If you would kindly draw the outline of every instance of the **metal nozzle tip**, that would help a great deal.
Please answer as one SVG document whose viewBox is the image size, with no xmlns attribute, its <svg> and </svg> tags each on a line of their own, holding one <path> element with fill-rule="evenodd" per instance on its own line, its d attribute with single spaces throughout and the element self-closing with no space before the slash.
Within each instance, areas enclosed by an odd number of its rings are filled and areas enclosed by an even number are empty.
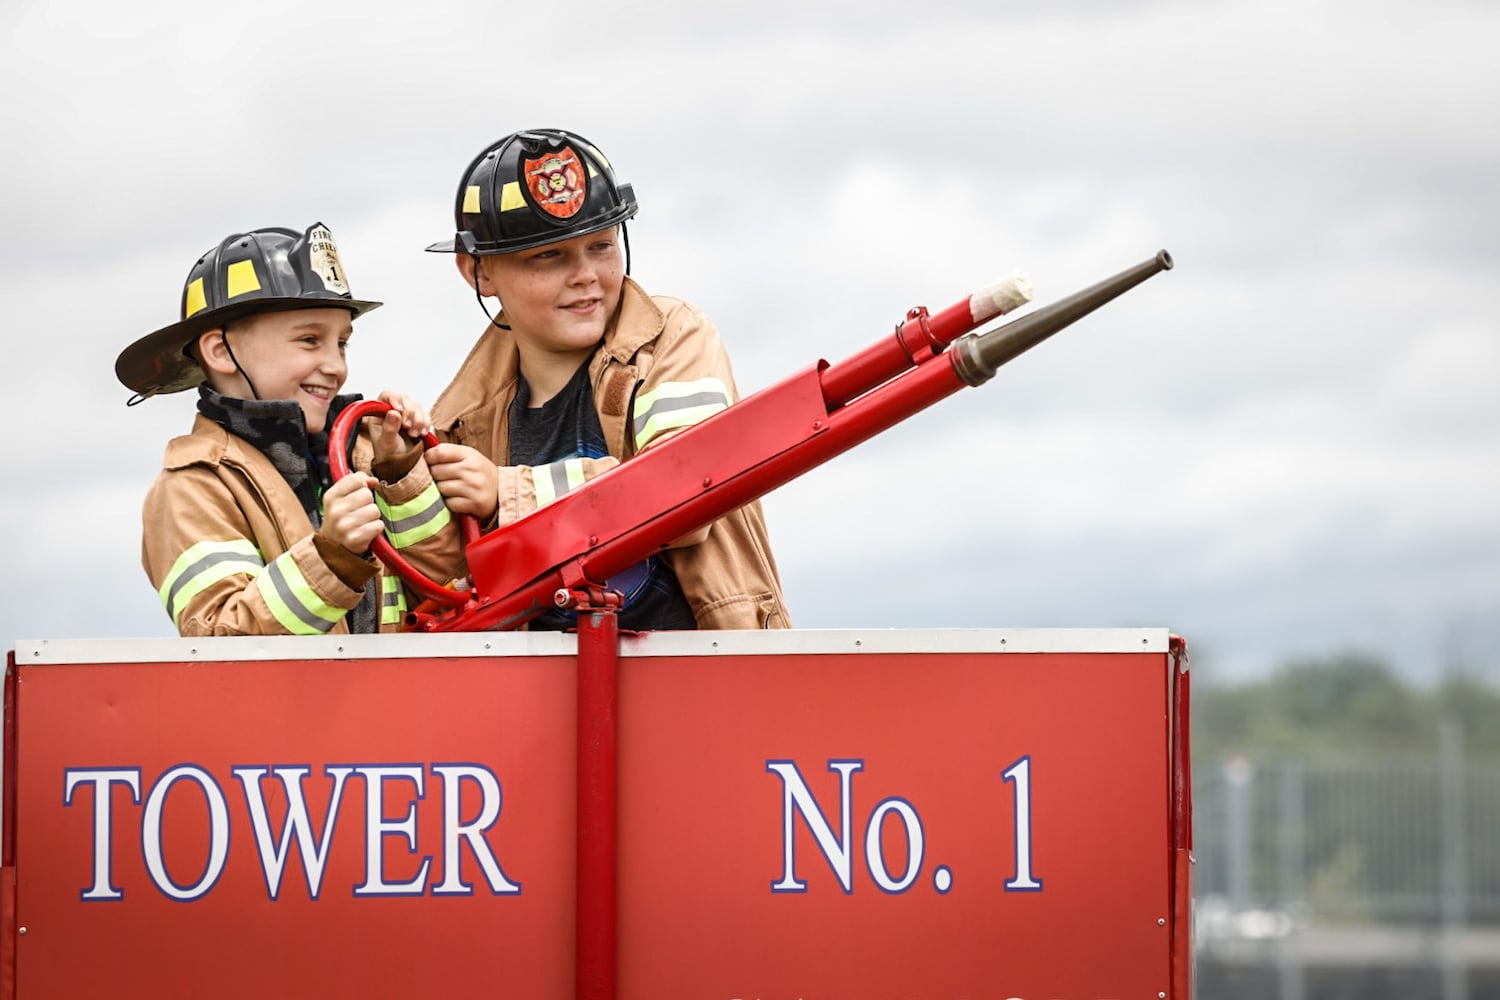
<svg viewBox="0 0 1500 1000">
<path fill-rule="evenodd" d="M 1173 268 L 1173 259 L 1167 250 L 1161 249 L 1156 256 L 1158 261 L 1162 266 L 1164 270 L 1169 270 Z"/>
</svg>

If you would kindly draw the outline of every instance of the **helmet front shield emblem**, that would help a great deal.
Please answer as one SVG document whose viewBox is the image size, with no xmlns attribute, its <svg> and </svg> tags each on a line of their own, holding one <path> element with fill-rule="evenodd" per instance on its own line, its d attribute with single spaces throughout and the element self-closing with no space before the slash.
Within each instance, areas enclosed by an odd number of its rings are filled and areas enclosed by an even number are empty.
<svg viewBox="0 0 1500 1000">
<path fill-rule="evenodd" d="M 574 149 L 566 145 L 555 151 L 549 151 L 537 158 L 522 158 L 523 187 L 531 204 L 541 211 L 560 220 L 570 219 L 582 209 L 588 198 L 588 178 L 587 169 Z"/>
<path fill-rule="evenodd" d="M 380 302 L 353 299 L 335 240 L 328 227 L 319 222 L 302 232 L 275 226 L 231 235 L 202 254 L 190 270 L 181 296 L 179 320 L 133 342 L 117 357 L 115 370 L 120 381 L 140 398 L 192 389 L 207 376 L 186 348 L 203 332 L 258 312 L 327 307 L 348 309 L 355 318 L 379 306 Z"/>
<path fill-rule="evenodd" d="M 610 162 L 587 138 L 559 129 L 539 129 L 512 133 L 484 149 L 465 169 L 456 194 L 453 237 L 427 246 L 427 251 L 479 255 L 514 253 L 601 231 L 625 222 L 636 214 L 637 204 L 632 186 L 617 180 Z"/>
</svg>

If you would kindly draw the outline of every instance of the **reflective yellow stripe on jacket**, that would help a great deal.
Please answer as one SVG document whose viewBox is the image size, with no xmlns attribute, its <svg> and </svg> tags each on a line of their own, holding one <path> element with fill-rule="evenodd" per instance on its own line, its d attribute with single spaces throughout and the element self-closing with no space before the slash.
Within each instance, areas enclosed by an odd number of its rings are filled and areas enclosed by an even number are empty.
<svg viewBox="0 0 1500 1000">
<path fill-rule="evenodd" d="M 450 522 L 451 516 L 436 485 L 431 483 L 413 499 L 400 504 L 390 504 L 377 493 L 376 501 L 386 525 L 386 534 L 392 545 L 398 549 L 406 548 L 433 536 Z"/>
<path fill-rule="evenodd" d="M 380 620 L 382 625 L 401 624 L 407 611 L 407 607 L 402 580 L 388 571 L 382 580 L 382 590 Z"/>
<path fill-rule="evenodd" d="M 584 465 L 582 459 L 572 458 L 532 468 L 533 483 L 538 508 L 543 506 L 582 484 L 584 480 Z"/>
<path fill-rule="evenodd" d="M 195 596 L 211 585 L 231 575 L 243 573 L 255 576 L 261 572 L 265 562 L 256 547 L 245 538 L 225 541 L 206 541 L 195 544 L 180 555 L 166 575 L 159 590 L 159 596 L 168 614 L 180 628 L 180 614 Z"/>
<path fill-rule="evenodd" d="M 265 603 L 275 618 L 291 635 L 313 635 L 326 633 L 346 614 L 346 610 L 325 602 L 311 586 L 289 551 L 272 561 L 257 578 L 256 584 Z"/>
<path fill-rule="evenodd" d="M 664 432 L 693 425 L 729 407 L 729 395 L 723 382 L 718 378 L 707 377 L 687 382 L 664 382 L 636 399 L 633 427 L 636 447 L 641 449 Z"/>
</svg>

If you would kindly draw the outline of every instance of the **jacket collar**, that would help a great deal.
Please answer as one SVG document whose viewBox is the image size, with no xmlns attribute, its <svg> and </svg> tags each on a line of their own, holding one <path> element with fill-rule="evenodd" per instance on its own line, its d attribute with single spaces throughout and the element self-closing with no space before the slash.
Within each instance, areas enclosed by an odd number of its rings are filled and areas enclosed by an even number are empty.
<svg viewBox="0 0 1500 1000">
<path fill-rule="evenodd" d="M 508 389 L 519 374 L 519 353 L 512 333 L 489 324 L 449 384 L 433 406 L 433 421 L 436 426 L 446 429 L 459 419 L 491 402 Z M 622 364 L 628 364 L 641 347 L 658 337 L 664 328 L 665 317 L 647 292 L 628 275 L 623 282 L 620 308 L 616 320 L 604 331 L 603 352 Z M 508 319 L 503 310 L 494 322 L 504 324 Z"/>
<path fill-rule="evenodd" d="M 163 466 L 168 470 L 175 470 L 198 464 L 219 465 L 231 449 L 231 437 L 223 427 L 199 413 L 195 415 L 194 423 L 190 434 L 174 438 L 168 443 Z"/>
<path fill-rule="evenodd" d="M 605 331 L 604 350 L 622 364 L 628 364 L 641 347 L 658 337 L 664 328 L 665 317 L 652 299 L 639 284 L 627 276 L 624 280 L 619 316 L 613 327 Z"/>
</svg>

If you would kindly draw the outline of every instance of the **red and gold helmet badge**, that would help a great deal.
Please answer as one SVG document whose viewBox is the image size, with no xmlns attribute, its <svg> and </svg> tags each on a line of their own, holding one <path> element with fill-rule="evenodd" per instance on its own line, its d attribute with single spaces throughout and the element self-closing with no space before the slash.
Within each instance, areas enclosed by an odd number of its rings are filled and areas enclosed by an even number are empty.
<svg viewBox="0 0 1500 1000">
<path fill-rule="evenodd" d="M 524 158 L 522 164 L 525 187 L 534 204 L 549 215 L 561 219 L 569 219 L 578 213 L 586 203 L 588 181 L 586 168 L 575 150 L 567 145 L 558 150 L 536 158 Z"/>
</svg>

